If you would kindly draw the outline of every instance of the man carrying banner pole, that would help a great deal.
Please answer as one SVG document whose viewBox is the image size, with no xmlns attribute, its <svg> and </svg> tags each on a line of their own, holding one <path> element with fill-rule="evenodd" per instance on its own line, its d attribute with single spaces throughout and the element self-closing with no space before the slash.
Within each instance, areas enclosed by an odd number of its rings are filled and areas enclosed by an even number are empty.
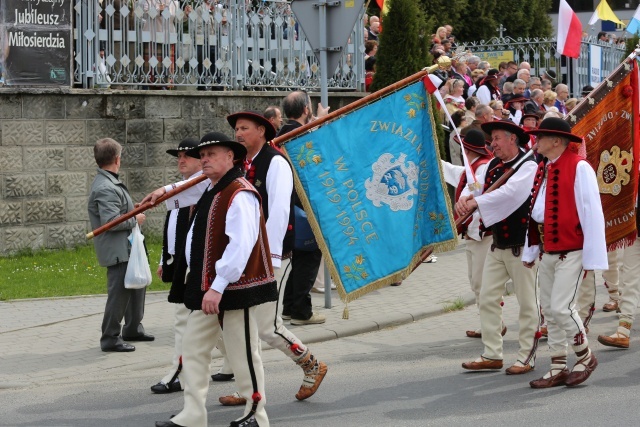
<svg viewBox="0 0 640 427">
<path fill-rule="evenodd" d="M 558 118 L 548 118 L 543 121 L 539 128 L 527 133 L 537 136 L 538 152 L 549 160 L 545 163 L 541 161 L 536 174 L 528 224 L 527 243 L 522 259 L 524 266 L 531 269 L 540 255 L 538 274 L 541 302 L 548 324 L 548 342 L 551 353 L 551 369 L 542 377 L 529 383 L 532 388 L 546 388 L 564 385 L 571 387 L 576 386 L 587 380 L 599 363 L 590 350 L 582 321 L 578 315 L 575 305 L 576 292 L 586 271 L 608 269 L 604 220 L 596 176 L 592 166 L 576 153 L 567 149 L 570 142 L 581 142 L 582 138 L 572 133 L 568 123 Z M 578 359 L 571 372 L 567 367 L 567 348 L 570 341 Z"/>
<path fill-rule="evenodd" d="M 485 190 L 510 169 L 516 170 L 503 185 L 491 192 L 476 196 L 464 192 L 456 204 L 456 213 L 461 216 L 474 209 L 478 209 L 485 229 L 490 228 L 493 235 L 493 243 L 485 261 L 480 298 L 480 317 L 484 352 L 477 360 L 463 363 L 462 368 L 470 370 L 494 370 L 503 368 L 502 313 L 501 302 L 507 280 L 512 280 L 520 308 L 519 319 L 519 350 L 515 364 L 506 370 L 507 375 L 524 374 L 534 369 L 538 336 L 539 314 L 536 292 L 534 271 L 524 267 L 520 259 L 525 240 L 527 215 L 530 201 L 530 190 L 535 176 L 536 166 L 530 153 L 525 153 L 524 148 L 529 141 L 529 137 L 522 128 L 507 120 L 502 120 L 482 124 L 483 131 L 491 134 L 495 158 L 490 162 L 485 175 L 477 178 L 485 184 Z"/>
</svg>

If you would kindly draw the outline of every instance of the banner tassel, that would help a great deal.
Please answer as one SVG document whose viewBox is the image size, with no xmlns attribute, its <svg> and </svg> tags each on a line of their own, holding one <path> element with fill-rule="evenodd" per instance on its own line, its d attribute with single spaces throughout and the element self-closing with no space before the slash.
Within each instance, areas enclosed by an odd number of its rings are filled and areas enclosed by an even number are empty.
<svg viewBox="0 0 640 427">
<path fill-rule="evenodd" d="M 343 311 L 342 319 L 347 320 L 349 319 L 349 313 L 348 304 L 349 303 L 345 302 L 345 307 Z"/>
</svg>

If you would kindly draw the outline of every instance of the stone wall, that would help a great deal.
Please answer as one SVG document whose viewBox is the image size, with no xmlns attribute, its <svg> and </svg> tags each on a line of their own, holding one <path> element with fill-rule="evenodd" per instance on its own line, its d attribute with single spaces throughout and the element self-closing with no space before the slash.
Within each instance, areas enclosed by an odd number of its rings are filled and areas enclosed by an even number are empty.
<svg viewBox="0 0 640 427">
<path fill-rule="evenodd" d="M 134 202 L 161 185 L 178 179 L 174 159 L 164 151 L 175 147 L 186 136 L 199 137 L 212 130 L 222 131 L 233 138 L 233 133 L 225 118 L 230 113 L 244 109 L 262 110 L 269 105 L 279 105 L 285 93 L 271 92 L 118 91 L 17 89 L 3 87 L 0 91 L 0 255 L 7 255 L 25 249 L 70 247 L 86 243 L 85 235 L 90 229 L 87 212 L 87 198 L 96 169 L 93 157 L 93 145 L 98 138 L 110 137 L 123 144 L 121 179 L 128 187 Z M 161 207 L 149 212 L 145 232 L 160 233 L 164 217 Z M 358 93 L 330 94 L 332 111 L 361 97 Z"/>
</svg>

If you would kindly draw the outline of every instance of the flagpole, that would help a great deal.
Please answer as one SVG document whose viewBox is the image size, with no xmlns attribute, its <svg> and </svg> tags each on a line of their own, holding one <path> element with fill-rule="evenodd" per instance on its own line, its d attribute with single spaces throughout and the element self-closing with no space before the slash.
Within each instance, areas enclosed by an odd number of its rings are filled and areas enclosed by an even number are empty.
<svg viewBox="0 0 640 427">
<path fill-rule="evenodd" d="M 617 68 L 606 77 L 579 103 L 565 117 L 574 116 L 578 117 L 582 114 L 583 110 L 589 106 L 590 99 L 594 98 L 595 94 L 605 87 L 609 81 L 622 71 L 626 64 L 634 60 L 640 53 L 640 48 L 636 48 L 628 57 L 619 64 Z"/>
<path fill-rule="evenodd" d="M 393 84 L 379 90 L 349 104 L 323 117 L 319 118 L 296 129 L 272 140 L 272 144 L 276 146 L 280 146 L 292 139 L 319 127 L 325 123 L 338 118 L 403 88 L 415 82 L 420 80 L 428 74 L 428 70 L 422 70 Z"/>
</svg>

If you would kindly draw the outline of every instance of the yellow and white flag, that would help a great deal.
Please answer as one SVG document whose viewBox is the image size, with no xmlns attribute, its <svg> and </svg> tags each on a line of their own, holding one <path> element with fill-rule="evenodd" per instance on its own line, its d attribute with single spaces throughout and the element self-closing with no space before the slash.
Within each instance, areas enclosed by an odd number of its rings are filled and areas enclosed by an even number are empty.
<svg viewBox="0 0 640 427">
<path fill-rule="evenodd" d="M 589 25 L 594 25 L 598 20 L 609 21 L 614 22 L 621 25 L 624 25 L 622 21 L 618 19 L 608 4 L 606 0 L 601 0 L 589 21 Z"/>
</svg>

